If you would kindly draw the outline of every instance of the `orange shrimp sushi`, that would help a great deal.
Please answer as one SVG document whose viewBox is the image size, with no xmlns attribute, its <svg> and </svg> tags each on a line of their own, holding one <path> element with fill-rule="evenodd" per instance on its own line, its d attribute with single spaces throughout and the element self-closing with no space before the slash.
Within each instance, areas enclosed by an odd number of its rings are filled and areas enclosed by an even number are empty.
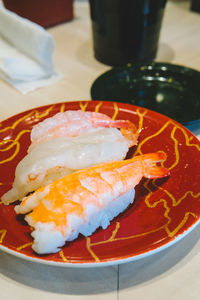
<svg viewBox="0 0 200 300">
<path fill-rule="evenodd" d="M 92 167 L 75 172 L 53 182 L 39 189 L 32 194 L 24 198 L 20 204 L 14 207 L 17 214 L 26 214 L 25 219 L 29 225 L 33 227 L 32 236 L 34 240 L 32 247 L 34 251 L 40 254 L 55 253 L 59 251 L 66 241 L 71 241 L 77 238 L 79 234 L 86 236 L 90 235 L 99 227 L 106 229 L 112 219 L 122 212 L 134 201 L 135 191 L 135 186 L 139 183 L 143 176 L 147 178 L 161 178 L 169 175 L 169 170 L 155 163 L 165 161 L 166 155 L 162 152 L 157 152 L 137 156 L 123 161 L 115 161 L 99 164 Z"/>
</svg>

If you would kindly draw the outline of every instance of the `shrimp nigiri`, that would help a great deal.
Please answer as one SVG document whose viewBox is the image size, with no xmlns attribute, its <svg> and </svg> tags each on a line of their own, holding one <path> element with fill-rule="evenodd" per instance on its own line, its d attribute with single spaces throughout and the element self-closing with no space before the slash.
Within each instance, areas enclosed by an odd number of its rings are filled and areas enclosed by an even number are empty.
<svg viewBox="0 0 200 300">
<path fill-rule="evenodd" d="M 94 112 L 72 111 L 68 111 L 58 114 L 39 123 L 33 127 L 31 134 L 31 144 L 28 150 L 28 154 L 20 161 L 15 170 L 15 177 L 12 188 L 1 197 L 4 204 L 8 204 L 17 200 L 21 200 L 27 194 L 53 181 L 77 170 L 84 168 L 103 162 L 114 160 L 120 160 L 124 159 L 130 147 L 137 143 L 138 133 L 134 124 L 127 120 L 113 120 L 106 115 Z"/>
<path fill-rule="evenodd" d="M 78 110 L 74 111 L 71 110 L 67 111 L 58 113 L 52 117 L 48 118 L 34 126 L 31 133 L 31 145 L 29 151 L 34 147 L 39 144 L 52 139 L 60 137 L 73 137 L 95 131 L 99 128 L 103 128 L 107 127 L 112 128 L 120 128 L 122 135 L 126 137 L 130 141 L 129 147 L 136 144 L 138 135 L 136 133 L 136 129 L 135 125 L 128 120 L 113 120 L 108 116 L 102 113 Z"/>
<path fill-rule="evenodd" d="M 77 238 L 80 233 L 86 236 L 91 235 L 98 227 L 107 228 L 113 218 L 126 209 L 130 203 L 134 201 L 134 188 L 139 183 L 143 176 L 147 178 L 158 178 L 168 176 L 169 172 L 166 168 L 156 165 L 156 162 L 160 162 L 166 160 L 166 155 L 162 152 L 156 152 L 133 157 L 133 158 L 122 161 L 116 161 L 99 164 L 95 166 L 75 172 L 53 182 L 46 186 L 39 189 L 32 194 L 24 198 L 20 205 L 15 206 L 15 210 L 17 214 L 26 214 L 25 219 L 29 225 L 35 228 L 31 234 L 34 239 L 32 247 L 34 251 L 40 254 L 58 252 L 65 242 L 73 240 Z"/>
</svg>

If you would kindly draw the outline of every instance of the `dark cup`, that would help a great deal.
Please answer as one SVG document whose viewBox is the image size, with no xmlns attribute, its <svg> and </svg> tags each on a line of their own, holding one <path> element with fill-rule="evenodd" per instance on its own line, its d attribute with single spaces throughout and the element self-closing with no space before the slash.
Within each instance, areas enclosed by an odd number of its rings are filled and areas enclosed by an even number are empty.
<svg viewBox="0 0 200 300">
<path fill-rule="evenodd" d="M 195 12 L 200 13 L 200 0 L 191 0 L 191 4 L 190 9 Z"/>
<path fill-rule="evenodd" d="M 132 61 L 153 60 L 156 56 L 160 32 L 166 0 L 90 0 L 90 11 L 91 15 L 93 39 L 94 53 L 96 59 L 103 63 L 113 66 L 124 64 Z"/>
</svg>

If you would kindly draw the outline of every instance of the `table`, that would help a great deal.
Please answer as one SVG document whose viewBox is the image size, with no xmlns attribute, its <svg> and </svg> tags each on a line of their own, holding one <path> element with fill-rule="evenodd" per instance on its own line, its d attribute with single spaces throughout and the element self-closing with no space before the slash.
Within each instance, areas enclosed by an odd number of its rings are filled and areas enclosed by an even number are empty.
<svg viewBox="0 0 200 300">
<path fill-rule="evenodd" d="M 200 226 L 197 226 L 189 235 L 173 246 L 157 254 L 135 262 L 102 268 L 82 269 L 62 268 L 43 265 L 26 261 L 0 251 L 0 300 L 27 299 L 31 300 L 40 299 L 56 300 L 87 299 L 143 299 L 153 300 L 167 299 L 196 300 L 200 298 L 200 286 L 199 282 L 200 274 Z M 53 85 L 36 90 L 24 96 L 4 82 L 0 81 L 1 98 L 0 103 L 0 121 L 25 110 L 42 105 L 63 101 L 82 100 L 90 100 L 90 87 L 95 78 L 110 68 L 96 61 L 93 56 L 88 2 L 75 2 L 75 17 L 73 21 L 50 28 L 49 32 L 53 35 L 56 43 L 56 49 L 54 58 L 57 71 L 63 74 L 64 78 Z M 161 35 L 157 61 L 164 61 L 183 65 L 200 70 L 200 41 L 199 37 L 200 15 L 190 11 L 188 1 L 169 1 L 166 8 Z"/>
</svg>

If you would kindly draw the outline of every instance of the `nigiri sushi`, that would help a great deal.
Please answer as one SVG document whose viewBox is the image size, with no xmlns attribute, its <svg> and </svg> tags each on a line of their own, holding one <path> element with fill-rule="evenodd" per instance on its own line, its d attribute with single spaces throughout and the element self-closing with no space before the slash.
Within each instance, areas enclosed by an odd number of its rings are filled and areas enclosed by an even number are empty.
<svg viewBox="0 0 200 300">
<path fill-rule="evenodd" d="M 80 111 L 67 111 L 63 113 L 59 113 L 54 116 L 43 121 L 34 126 L 31 133 L 31 144 L 28 150 L 28 154 L 20 161 L 15 170 L 15 177 L 12 188 L 2 196 L 2 203 L 8 204 L 17 200 L 21 200 L 27 194 L 49 183 L 54 180 L 62 177 L 77 170 L 84 168 L 103 162 L 114 160 L 120 160 L 124 159 L 130 147 L 137 143 L 138 133 L 134 124 L 127 120 L 113 120 L 104 114 L 93 112 L 84 112 Z"/>
<path fill-rule="evenodd" d="M 112 128 L 120 128 L 122 135 L 129 139 L 130 146 L 136 144 L 137 140 L 138 134 L 136 134 L 136 129 L 135 125 L 128 120 L 113 120 L 108 116 L 102 113 L 96 112 L 77 110 L 71 110 L 67 111 L 58 113 L 52 117 L 48 118 L 34 126 L 31 133 L 31 146 L 29 147 L 29 151 L 34 147 L 42 142 L 50 140 L 59 137 L 73 137 L 92 132 L 98 131 L 98 129 L 107 127 Z"/>
<path fill-rule="evenodd" d="M 75 172 L 53 182 L 46 186 L 39 189 L 32 194 L 24 198 L 20 204 L 14 207 L 17 214 L 26 214 L 25 219 L 30 226 L 34 229 L 31 234 L 34 239 L 32 249 L 39 254 L 55 253 L 59 251 L 66 241 L 71 241 L 77 238 L 79 234 L 86 236 L 91 235 L 98 227 L 107 228 L 113 218 L 126 209 L 130 203 L 134 201 L 134 188 L 139 183 L 143 176 L 147 178 L 156 178 L 168 176 L 170 172 L 165 168 L 155 164 L 166 159 L 166 155 L 162 152 L 157 152 L 138 156 L 122 161 L 115 161 L 99 164 L 95 166 Z"/>
</svg>

